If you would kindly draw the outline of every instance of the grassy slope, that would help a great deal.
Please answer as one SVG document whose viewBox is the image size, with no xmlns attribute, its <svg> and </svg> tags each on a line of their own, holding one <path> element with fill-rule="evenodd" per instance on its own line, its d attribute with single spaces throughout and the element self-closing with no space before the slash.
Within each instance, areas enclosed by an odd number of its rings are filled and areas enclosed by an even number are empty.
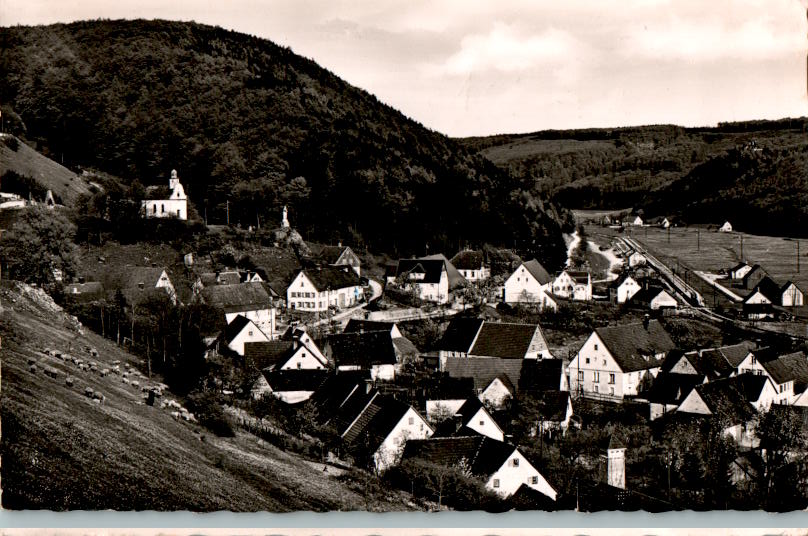
<svg viewBox="0 0 808 536">
<path fill-rule="evenodd" d="M 404 495 L 394 493 L 368 504 L 363 496 L 337 480 L 335 471 L 323 474 L 321 465 L 284 452 L 242 432 L 234 438 L 217 438 L 198 426 L 173 420 L 166 411 L 144 405 L 137 390 L 122 383 L 118 376 L 101 377 L 40 353 L 46 347 L 66 351 L 70 343 L 73 354 L 87 360 L 86 347 L 98 348 L 101 356 L 95 360 L 105 366 L 117 359 L 135 364 L 137 359 L 93 333 L 77 334 L 64 314 L 38 305 L 5 286 L 2 290 L 3 381 L 2 398 L 3 446 L 2 455 L 3 507 L 11 509 L 119 509 L 271 511 L 356 509 L 397 510 L 409 508 Z M 61 374 L 57 380 L 28 370 L 27 358 L 49 361 Z M 94 403 L 82 395 L 86 386 L 101 391 L 108 398 L 102 406 Z M 72 389 L 64 384 L 65 373 L 77 377 Z"/>
<path fill-rule="evenodd" d="M 0 176 L 9 171 L 13 171 L 19 174 L 33 178 L 45 188 L 53 191 L 55 195 L 59 196 L 65 205 L 72 206 L 80 195 L 90 193 L 90 186 L 87 181 L 63 166 L 41 154 L 24 143 L 20 141 L 18 150 L 14 151 L 4 144 L 0 143 Z"/>
</svg>

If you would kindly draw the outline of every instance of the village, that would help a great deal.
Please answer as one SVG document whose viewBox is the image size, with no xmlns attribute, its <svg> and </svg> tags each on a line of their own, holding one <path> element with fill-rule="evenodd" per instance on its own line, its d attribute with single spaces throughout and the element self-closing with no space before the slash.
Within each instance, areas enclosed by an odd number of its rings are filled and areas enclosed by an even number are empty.
<svg viewBox="0 0 808 536">
<path fill-rule="evenodd" d="M 86 325 L 140 356 L 140 367 L 105 366 L 70 356 L 72 348 L 46 349 L 47 355 L 142 390 L 143 400 L 196 427 L 200 419 L 166 394 L 169 387 L 152 368 L 167 349 L 162 327 L 152 322 L 146 344 L 135 340 L 136 317 L 191 304 L 207 307 L 215 317 L 197 350 L 207 372 L 205 390 L 214 392 L 230 422 L 258 435 L 289 435 L 318 446 L 324 472 L 354 465 L 403 488 L 442 488 L 438 505 L 463 506 L 443 485 L 444 478 L 472 479 L 495 497 L 516 508 L 661 510 L 726 505 L 755 507 L 740 499 L 786 473 L 795 506 L 805 496 L 804 441 L 776 445 L 772 429 L 789 424 L 802 438 L 808 429 L 808 358 L 805 352 L 806 320 L 803 291 L 794 281 L 768 274 L 765 264 L 740 262 L 715 270 L 686 271 L 645 244 L 649 231 L 663 237 L 675 226 L 664 217 L 646 223 L 640 215 L 583 221 L 569 238 L 567 267 L 550 274 L 539 259 L 522 259 L 512 252 L 467 248 L 363 266 L 368 255 L 345 245 L 306 244 L 295 231 L 285 206 L 273 235 L 279 244 L 295 245 L 298 267 L 281 275 L 257 263 L 248 268 L 214 262 L 190 251 L 182 256 L 183 274 L 157 263 L 115 265 L 104 258 L 69 282 L 54 274 L 63 286 L 60 301 Z M 172 169 L 168 189 L 153 187 L 140 205 L 143 219 L 187 220 L 190 208 L 177 172 Z M 122 338 L 119 319 L 116 334 L 102 303 L 128 311 L 132 330 Z M 717 461 L 696 451 L 710 448 L 696 439 L 720 443 L 731 456 Z M 710 498 L 709 482 L 691 475 L 702 472 L 724 486 L 720 499 Z M 730 222 L 696 231 L 706 236 L 732 233 Z M 31 374 L 54 368 L 31 362 Z M 648 452 L 651 444 L 666 444 L 666 452 Z M 103 404 L 103 394 L 89 390 L 86 395 Z M 52 195 L 43 204 L 53 210 Z M 765 497 L 781 497 L 766 488 Z"/>
</svg>

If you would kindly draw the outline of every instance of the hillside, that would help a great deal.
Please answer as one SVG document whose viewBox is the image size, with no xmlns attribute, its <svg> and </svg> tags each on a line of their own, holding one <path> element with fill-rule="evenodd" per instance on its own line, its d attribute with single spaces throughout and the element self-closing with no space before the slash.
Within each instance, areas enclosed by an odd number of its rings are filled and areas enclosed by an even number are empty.
<svg viewBox="0 0 808 536">
<path fill-rule="evenodd" d="M 38 200 L 42 202 L 44 193 L 49 189 L 53 192 L 56 201 L 72 207 L 80 196 L 91 194 L 91 185 L 87 180 L 58 163 L 48 158 L 12 136 L 8 135 L 0 139 L 0 191 L 18 193 L 27 199 L 29 192 Z M 35 184 L 31 185 L 25 184 L 27 179 L 32 179 Z"/>
<path fill-rule="evenodd" d="M 787 119 L 779 121 L 761 121 L 723 124 L 712 128 L 686 128 L 669 125 L 622 128 L 539 132 L 521 135 L 506 135 L 458 140 L 464 145 L 520 178 L 534 182 L 538 190 L 556 202 L 573 209 L 643 209 L 647 216 L 677 216 L 689 222 L 718 223 L 730 218 L 736 228 L 752 233 L 795 234 L 798 222 L 806 221 L 805 200 L 808 195 L 808 142 L 805 119 Z M 799 231 L 805 236 L 804 224 Z"/>
<path fill-rule="evenodd" d="M 0 37 L 0 63 L 5 79 L 0 91 L 0 100 L 19 121 L 18 129 L 50 154 L 63 154 L 68 167 L 89 166 L 120 177 L 129 183 L 164 184 L 171 169 L 176 168 L 197 211 L 212 223 L 224 223 L 229 199 L 230 221 L 244 226 L 279 222 L 281 207 L 288 204 L 290 220 L 306 239 L 334 242 L 339 238 L 354 245 L 402 255 L 440 250 L 449 253 L 466 243 L 516 247 L 539 256 L 553 269 L 564 260 L 560 224 L 570 224 L 569 215 L 540 198 L 531 181 L 516 179 L 449 138 L 426 128 L 304 58 L 263 39 L 194 23 L 141 21 L 94 21 L 46 26 L 5 28 Z"/>
<path fill-rule="evenodd" d="M 325 474 L 322 463 L 312 462 L 279 449 L 241 431 L 231 438 L 219 438 L 196 424 L 174 419 L 166 409 L 144 405 L 140 390 L 124 383 L 118 375 L 101 376 L 97 372 L 81 371 L 72 362 L 43 354 L 48 347 L 109 368 L 115 360 L 141 367 L 139 360 L 101 337 L 81 328 L 41 291 L 13 282 L 5 282 L 0 289 L 0 309 L 3 319 L 0 329 L 3 346 L 2 427 L 2 506 L 6 509 L 78 509 L 231 511 L 356 510 L 390 511 L 416 508 L 404 493 L 381 491 L 365 495 L 360 485 L 340 477 L 342 470 L 333 467 Z M 100 404 L 83 395 L 86 387 L 102 393 L 107 400 Z M 58 371 L 55 379 L 43 373 L 47 366 Z M 66 386 L 66 375 L 76 378 L 73 387 Z M 87 348 L 98 349 L 99 357 L 91 357 Z M 165 390 L 162 400 L 177 398 Z M 37 363 L 36 373 L 29 370 L 29 362 Z"/>
</svg>

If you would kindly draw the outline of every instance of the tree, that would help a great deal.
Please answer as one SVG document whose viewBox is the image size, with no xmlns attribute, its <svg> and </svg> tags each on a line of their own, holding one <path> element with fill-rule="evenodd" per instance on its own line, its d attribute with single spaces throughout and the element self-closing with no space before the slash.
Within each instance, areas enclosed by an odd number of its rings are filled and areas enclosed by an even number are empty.
<svg viewBox="0 0 808 536">
<path fill-rule="evenodd" d="M 55 282 L 53 271 L 57 269 L 62 271 L 64 277 L 71 278 L 76 274 L 78 264 L 77 247 L 72 241 L 75 235 L 76 227 L 58 210 L 35 206 L 23 211 L 18 219 L 7 233 L 0 244 L 0 255 L 8 264 L 11 278 L 30 283 L 45 284 Z"/>
<path fill-rule="evenodd" d="M 799 487 L 803 485 L 805 474 L 803 447 L 805 442 L 801 421 L 794 412 L 782 407 L 774 406 L 758 417 L 756 434 L 760 441 L 759 445 L 763 466 L 758 487 L 761 498 L 761 506 L 768 510 L 776 510 L 805 507 L 794 503 L 794 498 L 804 495 Z"/>
</svg>

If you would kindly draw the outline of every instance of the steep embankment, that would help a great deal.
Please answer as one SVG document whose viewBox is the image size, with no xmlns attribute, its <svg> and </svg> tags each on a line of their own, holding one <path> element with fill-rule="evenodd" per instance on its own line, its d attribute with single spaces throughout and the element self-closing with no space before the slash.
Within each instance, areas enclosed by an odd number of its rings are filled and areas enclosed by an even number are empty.
<svg viewBox="0 0 808 536">
<path fill-rule="evenodd" d="M 167 410 L 145 405 L 141 390 L 123 382 L 121 376 L 81 370 L 70 360 L 45 355 L 48 348 L 106 368 L 117 360 L 140 368 L 139 360 L 103 338 L 84 330 L 40 291 L 7 280 L 0 289 L 3 321 L 0 325 L 3 349 L 2 422 L 2 507 L 10 509 L 222 510 L 244 511 L 333 510 L 351 509 L 400 510 L 412 507 L 404 494 L 392 493 L 367 498 L 339 480 L 335 470 L 323 474 L 322 466 L 268 445 L 251 435 L 239 432 L 235 438 L 218 438 L 198 425 L 173 419 Z M 86 387 L 106 396 L 102 404 L 84 395 Z M 72 386 L 65 385 L 67 375 L 76 378 Z M 98 358 L 89 354 L 89 348 L 98 350 Z M 173 398 L 167 390 L 162 399 Z M 140 377 L 141 386 L 149 381 Z M 29 363 L 37 365 L 32 373 Z"/>
</svg>

